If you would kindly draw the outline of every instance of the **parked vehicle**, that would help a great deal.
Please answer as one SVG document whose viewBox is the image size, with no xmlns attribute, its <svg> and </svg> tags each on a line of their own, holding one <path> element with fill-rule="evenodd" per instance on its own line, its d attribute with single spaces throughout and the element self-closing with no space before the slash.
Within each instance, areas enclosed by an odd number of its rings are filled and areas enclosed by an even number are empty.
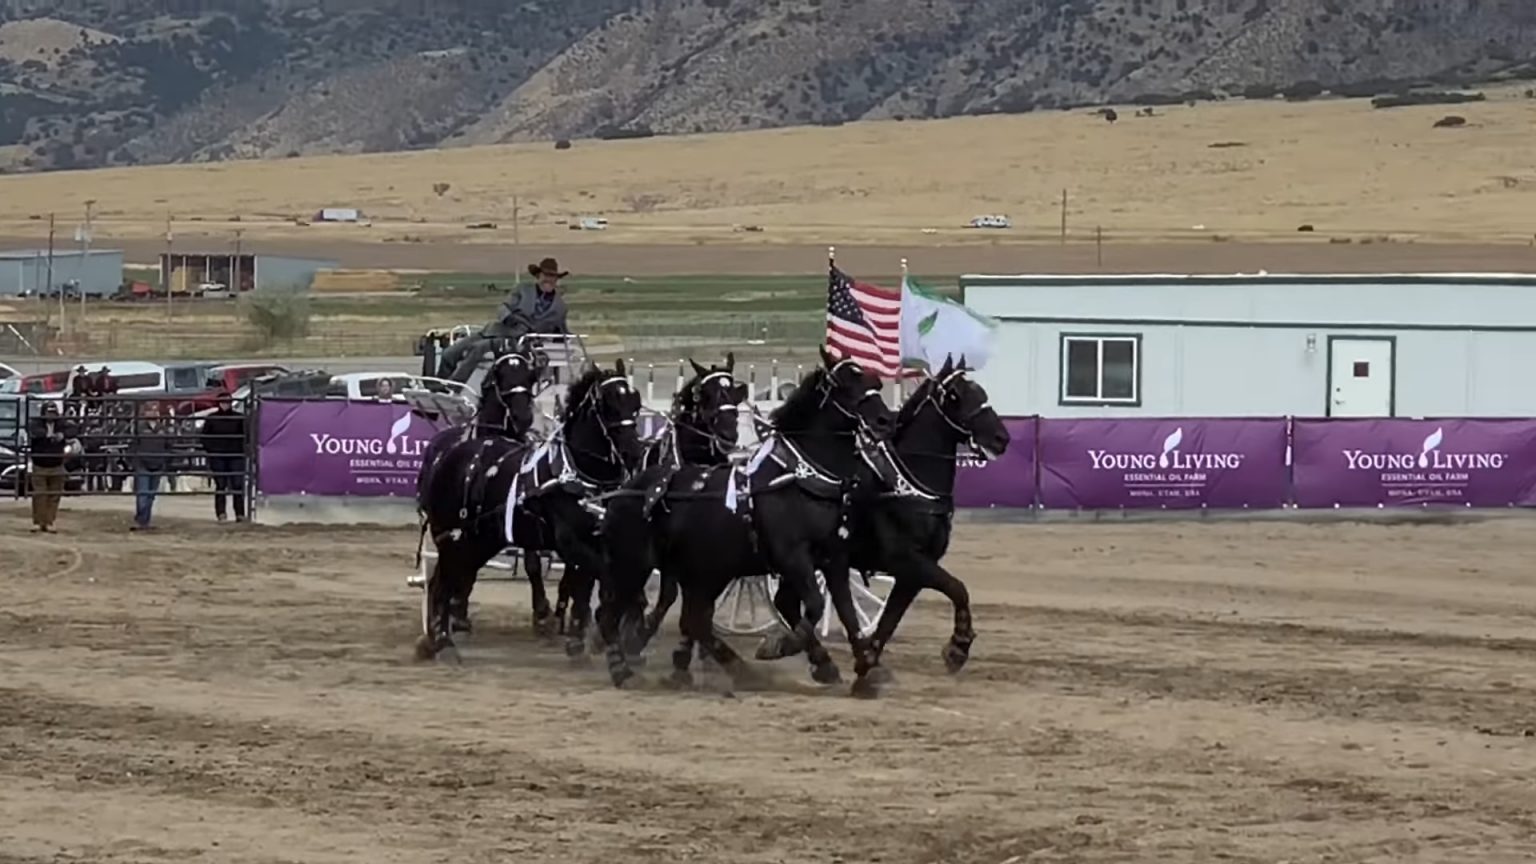
<svg viewBox="0 0 1536 864">
<path fill-rule="evenodd" d="M 56 370 L 48 372 L 24 375 L 6 379 L 0 383 L 0 393 L 38 395 L 62 395 L 68 383 L 70 370 Z"/>
<path fill-rule="evenodd" d="M 201 385 L 189 392 L 173 386 L 172 391 L 181 397 L 177 404 L 175 413 L 179 415 L 197 414 L 216 407 L 218 396 L 224 393 L 234 394 L 249 382 L 263 375 L 288 373 L 288 368 L 279 365 L 266 363 L 226 364 L 222 365 L 194 364 L 193 368 L 197 370 Z"/>
<path fill-rule="evenodd" d="M 406 391 L 423 391 L 456 397 L 476 402 L 479 396 L 472 387 L 455 381 L 406 373 L 390 372 L 357 372 L 335 375 L 326 395 L 330 398 L 343 398 L 351 400 L 378 400 L 381 381 L 390 381 L 390 401 L 403 403 L 408 401 L 405 397 Z"/>
</svg>

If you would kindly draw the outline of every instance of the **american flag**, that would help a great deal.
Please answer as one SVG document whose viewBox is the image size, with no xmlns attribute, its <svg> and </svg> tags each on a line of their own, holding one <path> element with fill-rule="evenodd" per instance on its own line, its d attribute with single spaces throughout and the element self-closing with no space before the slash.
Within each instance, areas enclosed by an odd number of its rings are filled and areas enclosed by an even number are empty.
<svg viewBox="0 0 1536 864">
<path fill-rule="evenodd" d="M 896 377 L 902 370 L 900 346 L 901 292 L 855 281 L 835 266 L 830 267 L 827 307 L 827 326 L 826 339 L 828 346 L 843 357 L 856 360 L 867 369 L 885 377 Z"/>
</svg>

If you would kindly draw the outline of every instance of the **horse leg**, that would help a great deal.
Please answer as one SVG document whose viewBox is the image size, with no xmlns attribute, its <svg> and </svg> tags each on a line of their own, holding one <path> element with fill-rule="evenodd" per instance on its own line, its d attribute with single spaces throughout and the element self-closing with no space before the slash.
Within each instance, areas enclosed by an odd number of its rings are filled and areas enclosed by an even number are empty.
<svg viewBox="0 0 1536 864">
<path fill-rule="evenodd" d="M 826 610 L 823 596 L 816 583 L 814 561 L 808 550 L 796 549 L 790 554 L 778 557 L 783 563 L 780 568 L 781 579 L 792 581 L 801 597 L 804 615 L 796 624 L 790 638 L 805 652 L 812 668 L 812 678 L 819 683 L 832 684 L 841 680 L 840 671 L 816 633 L 817 627 Z"/>
<path fill-rule="evenodd" d="M 557 596 L 554 614 L 556 619 L 557 631 L 558 635 L 565 635 L 569 628 L 569 621 L 568 616 L 573 594 L 572 589 L 573 580 L 577 577 L 569 563 L 562 562 L 562 574 L 557 583 Z"/>
<path fill-rule="evenodd" d="M 439 555 L 424 587 L 423 610 L 423 633 L 417 643 L 416 654 L 419 659 L 426 660 L 434 659 L 442 652 L 453 648 L 452 629 L 452 606 L 461 570 L 461 556 L 456 546 L 450 545 L 439 550 Z"/>
<path fill-rule="evenodd" d="M 951 574 L 937 562 L 923 557 L 920 561 L 926 576 L 925 587 L 933 588 L 946 596 L 951 601 L 954 611 L 954 630 L 942 653 L 947 670 L 951 673 L 959 672 L 967 663 L 972 645 L 976 639 L 968 590 L 962 581 Z"/>
<path fill-rule="evenodd" d="M 536 551 L 522 551 L 522 562 L 531 592 L 533 630 L 540 636 L 551 636 L 556 626 L 554 615 L 547 593 L 544 577 L 543 560 Z"/>
<path fill-rule="evenodd" d="M 673 653 L 674 669 L 673 675 L 675 683 L 691 685 L 692 677 L 687 667 L 696 646 L 702 655 L 707 654 L 736 683 L 746 670 L 745 663 L 737 652 L 714 633 L 714 610 L 722 586 L 712 583 L 707 586 L 701 586 L 693 592 L 683 590 L 683 606 L 680 618 L 684 639 Z"/>
<path fill-rule="evenodd" d="M 802 618 L 802 608 L 798 593 L 793 583 L 789 580 L 781 578 L 773 598 L 773 604 L 786 629 L 765 635 L 756 650 L 754 655 L 756 659 L 766 661 L 782 659 L 799 654 L 804 648 L 792 634 Z"/>
<path fill-rule="evenodd" d="M 638 653 L 659 632 L 665 617 L 676 602 L 679 594 L 678 584 L 675 573 L 668 567 L 663 566 L 659 570 L 659 585 L 657 602 L 654 607 L 646 612 L 638 635 L 639 643 L 630 653 Z"/>
<path fill-rule="evenodd" d="M 473 628 L 469 615 L 469 600 L 478 578 L 478 570 L 470 570 L 465 573 L 455 591 L 450 604 L 450 614 L 451 626 L 454 632 L 471 633 Z"/>
<path fill-rule="evenodd" d="M 878 658 L 871 648 L 869 640 L 863 635 L 852 595 L 852 579 L 846 547 L 838 543 L 830 551 L 823 563 L 823 575 L 827 590 L 840 623 L 846 633 L 855 662 L 855 671 L 858 678 L 866 678 L 878 665 Z"/>
</svg>

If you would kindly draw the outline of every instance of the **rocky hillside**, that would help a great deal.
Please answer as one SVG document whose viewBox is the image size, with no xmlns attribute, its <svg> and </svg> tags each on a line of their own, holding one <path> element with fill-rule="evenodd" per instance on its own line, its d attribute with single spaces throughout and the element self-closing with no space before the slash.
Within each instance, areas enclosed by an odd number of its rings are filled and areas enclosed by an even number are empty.
<svg viewBox="0 0 1536 864">
<path fill-rule="evenodd" d="M 195 3 L 123 3 L 118 0 L 15 0 L 1 5 L 0 72 L 0 169 L 16 170 L 404 149 L 603 134 L 619 128 L 664 132 L 715 131 L 898 116 L 925 117 L 1120 102 L 1335 92 L 1382 93 L 1419 83 L 1464 84 L 1501 76 L 1536 77 L 1536 3 L 1525 0 L 870 0 L 536 0 L 515 5 L 485 0 L 205 0 Z M 151 8 L 196 10 L 196 14 L 149 14 Z"/>
</svg>

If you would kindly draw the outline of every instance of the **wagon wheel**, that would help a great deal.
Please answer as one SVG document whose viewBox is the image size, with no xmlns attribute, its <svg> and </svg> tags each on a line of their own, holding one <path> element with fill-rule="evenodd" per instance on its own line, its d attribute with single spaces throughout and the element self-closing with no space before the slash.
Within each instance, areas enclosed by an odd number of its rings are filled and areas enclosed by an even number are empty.
<svg viewBox="0 0 1536 864">
<path fill-rule="evenodd" d="M 783 627 L 781 618 L 773 606 L 773 596 L 778 586 L 778 579 L 775 575 L 750 577 L 734 580 L 716 601 L 714 624 L 717 633 L 723 635 L 746 636 L 762 635 Z"/>
<path fill-rule="evenodd" d="M 748 636 L 763 635 L 776 629 L 787 629 L 787 625 L 772 603 L 780 580 L 775 575 L 735 580 L 717 602 L 715 620 L 717 631 L 724 635 Z M 862 637 L 873 633 L 884 610 L 894 580 L 884 574 L 872 574 L 868 588 L 858 574 L 850 574 L 854 606 Z M 826 610 L 818 628 L 820 637 L 826 640 L 836 617 L 823 575 L 818 571 L 817 580 Z"/>
</svg>

